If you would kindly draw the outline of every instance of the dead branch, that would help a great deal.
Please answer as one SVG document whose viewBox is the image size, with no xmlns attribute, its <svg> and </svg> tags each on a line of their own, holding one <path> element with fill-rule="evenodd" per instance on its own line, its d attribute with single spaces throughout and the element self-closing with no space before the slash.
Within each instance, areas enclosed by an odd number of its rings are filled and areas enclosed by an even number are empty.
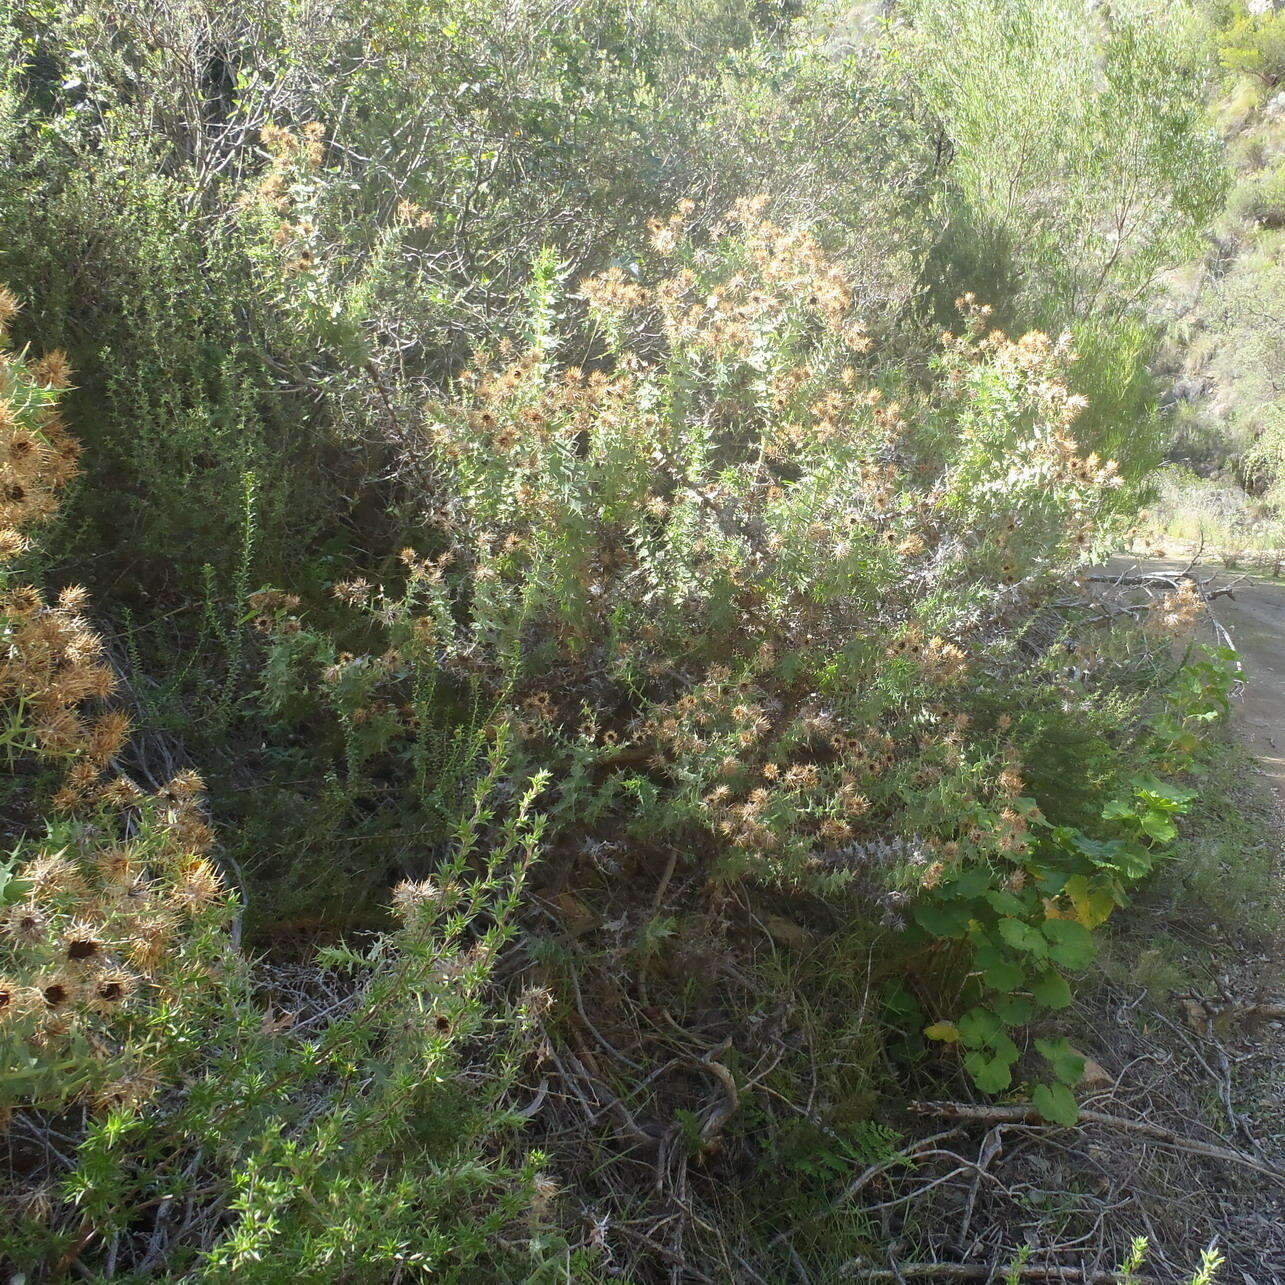
<svg viewBox="0 0 1285 1285">
<path fill-rule="evenodd" d="M 1241 1165 L 1285 1184 L 1285 1173 L 1243 1152 L 1186 1138 L 1174 1131 L 1152 1123 L 1090 1110 L 1080 1110 L 1080 1122 L 1136 1133 L 1190 1154 Z M 913 1102 L 910 1109 L 917 1114 L 978 1121 L 991 1124 L 1004 1122 L 1051 1128 L 1059 1127 L 1044 1120 L 1034 1106 L 986 1106 L 947 1102 Z"/>
<path fill-rule="evenodd" d="M 995 1280 L 995 1271 L 991 1266 L 981 1265 L 934 1263 L 930 1264 L 900 1264 L 895 1268 L 857 1268 L 852 1279 L 872 1281 L 894 1281 L 913 1279 L 970 1280 Z M 1077 1282 L 1081 1285 L 1117 1285 L 1121 1279 L 1119 1273 L 1090 1271 L 1068 1266 L 1035 1266 L 1016 1268 L 1016 1279 Z M 1159 1285 L 1155 1277 L 1134 1274 L 1131 1279 L 1138 1285 Z M 1014 1272 L 1006 1273 L 1006 1279 L 1013 1277 Z"/>
</svg>

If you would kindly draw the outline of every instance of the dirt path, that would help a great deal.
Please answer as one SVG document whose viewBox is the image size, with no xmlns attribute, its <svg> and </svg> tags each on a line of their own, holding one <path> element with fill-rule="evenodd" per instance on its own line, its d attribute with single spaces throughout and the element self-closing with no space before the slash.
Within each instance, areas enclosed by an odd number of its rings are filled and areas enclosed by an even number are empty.
<svg viewBox="0 0 1285 1285">
<path fill-rule="evenodd" d="M 1255 752 L 1285 809 L 1285 585 L 1249 578 L 1235 588 L 1233 596 L 1220 598 L 1212 605 L 1219 622 L 1229 630 L 1245 670 L 1246 686 L 1236 705 L 1234 717 L 1248 746 Z M 1109 564 L 1112 571 L 1123 572 L 1134 566 L 1144 571 L 1180 571 L 1189 564 L 1183 559 L 1116 559 Z M 1234 580 L 1237 574 L 1230 571 L 1219 576 L 1220 584 Z"/>
<path fill-rule="evenodd" d="M 1285 587 L 1269 582 L 1247 581 L 1235 590 L 1234 597 L 1221 599 L 1215 604 L 1220 621 L 1228 628 L 1245 667 L 1248 681 L 1235 715 L 1246 739 L 1257 754 L 1283 805 L 1285 805 Z"/>
<path fill-rule="evenodd" d="M 1274 876 L 1261 891 L 1276 919 L 1264 936 L 1241 934 L 1234 918 L 1211 933 L 1207 924 L 1195 931 L 1180 917 L 1161 926 L 1163 932 L 1186 939 L 1215 976 L 1196 994 L 1172 997 L 1170 1003 L 1140 1004 L 1146 1015 L 1131 1037 L 1145 1045 L 1144 1033 L 1162 1032 L 1153 1051 L 1171 1071 L 1164 1091 L 1173 1095 L 1165 1118 L 1180 1132 L 1198 1118 L 1227 1145 L 1247 1150 L 1282 1170 L 1285 1163 L 1285 1019 L 1244 1020 L 1234 1017 L 1264 1005 L 1278 1013 L 1285 993 L 1285 739 L 1285 584 L 1248 578 L 1210 605 L 1239 653 L 1246 683 L 1233 708 L 1233 726 L 1257 759 L 1276 796 L 1281 824 L 1273 825 L 1269 810 L 1262 810 L 1264 844 L 1274 849 Z M 1204 1236 L 1221 1235 L 1229 1264 L 1218 1280 L 1248 1285 L 1285 1282 L 1285 1187 L 1273 1181 L 1249 1182 L 1224 1170 L 1207 1170 L 1198 1177 L 1186 1172 L 1173 1183 L 1174 1200 L 1197 1199 L 1181 1180 L 1204 1181 L 1201 1193 L 1207 1202 L 1194 1217 Z M 1118 576 L 1131 570 L 1180 572 L 1190 565 L 1188 559 L 1112 559 L 1107 569 Z M 1132 997 L 1109 1016 L 1116 1025 L 1124 1023 L 1136 1000 Z M 1236 580 L 1236 572 L 1218 572 L 1217 585 Z M 1224 859 L 1233 864 L 1240 854 L 1229 850 Z M 1202 582 L 1213 569 L 1197 568 Z"/>
</svg>

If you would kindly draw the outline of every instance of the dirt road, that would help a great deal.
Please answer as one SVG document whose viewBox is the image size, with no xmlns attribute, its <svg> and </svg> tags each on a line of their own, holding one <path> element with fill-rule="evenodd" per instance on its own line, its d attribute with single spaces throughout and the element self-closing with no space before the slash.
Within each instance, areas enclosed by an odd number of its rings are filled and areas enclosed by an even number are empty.
<svg viewBox="0 0 1285 1285">
<path fill-rule="evenodd" d="M 1235 588 L 1231 597 L 1219 597 L 1211 606 L 1219 622 L 1228 630 L 1244 665 L 1246 685 L 1236 704 L 1234 716 L 1244 738 L 1260 760 L 1264 771 L 1285 808 L 1285 585 L 1257 579 L 1246 579 Z M 1189 565 L 1185 559 L 1115 559 L 1107 567 L 1117 575 L 1135 567 L 1142 571 L 1180 571 Z M 1233 571 L 1218 575 L 1218 584 L 1229 584 L 1238 577 Z M 1212 572 L 1201 570 L 1202 580 Z"/>
<path fill-rule="evenodd" d="M 1246 671 L 1247 684 L 1235 715 L 1249 744 L 1256 752 L 1281 801 L 1285 805 L 1285 586 L 1263 581 L 1246 581 L 1235 589 L 1233 598 L 1220 598 L 1213 605 L 1219 620 L 1229 629 Z"/>
</svg>

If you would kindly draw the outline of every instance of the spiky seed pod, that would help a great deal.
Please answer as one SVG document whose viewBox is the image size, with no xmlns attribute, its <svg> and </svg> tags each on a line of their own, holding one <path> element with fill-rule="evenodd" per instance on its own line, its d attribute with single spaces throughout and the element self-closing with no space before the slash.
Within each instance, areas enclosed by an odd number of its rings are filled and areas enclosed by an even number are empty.
<svg viewBox="0 0 1285 1285">
<path fill-rule="evenodd" d="M 417 881 L 404 880 L 395 887 L 392 895 L 393 909 L 403 921 L 410 922 L 420 915 L 426 908 L 441 903 L 441 891 L 431 880 Z"/>
<path fill-rule="evenodd" d="M 180 870 L 179 876 L 169 894 L 172 903 L 190 915 L 198 914 L 218 900 L 223 894 L 222 880 L 212 864 L 204 858 L 185 861 Z"/>
<path fill-rule="evenodd" d="M 130 959 L 141 969 L 146 972 L 154 971 L 168 955 L 177 927 L 177 922 L 173 914 L 165 908 L 148 908 L 137 917 L 131 926 L 125 949 Z"/>
<path fill-rule="evenodd" d="M 102 889 L 102 903 L 104 914 L 109 916 L 120 915 L 130 916 L 140 914 L 154 907 L 153 883 L 142 874 L 119 881 L 105 882 Z"/>
<path fill-rule="evenodd" d="M 43 975 L 35 984 L 47 1011 L 56 1014 L 61 1014 L 72 1007 L 82 998 L 83 984 L 78 978 L 64 972 Z"/>
<path fill-rule="evenodd" d="M 186 769 L 176 775 L 167 785 L 164 792 L 180 802 L 194 802 L 203 797 L 205 789 L 204 782 L 198 773 L 191 769 Z"/>
<path fill-rule="evenodd" d="M 33 898 L 38 901 L 64 896 L 83 896 L 88 891 L 84 879 L 78 867 L 61 852 L 40 855 L 23 872 L 23 879 L 31 885 Z"/>
<path fill-rule="evenodd" d="M 4 330 L 21 309 L 21 303 L 15 294 L 8 287 L 0 287 L 0 334 Z"/>
<path fill-rule="evenodd" d="M 0 977 L 0 1028 L 39 1011 L 42 997 L 35 988 L 25 985 L 11 977 Z"/>
<path fill-rule="evenodd" d="M 74 751 L 84 739 L 85 731 L 83 722 L 71 709 L 63 708 L 51 713 L 35 725 L 34 731 L 38 743 L 45 754 L 56 755 Z"/>
<path fill-rule="evenodd" d="M 4 919 L 4 934 L 18 945 L 28 948 L 46 939 L 48 928 L 48 918 L 43 909 L 33 902 L 17 903 L 10 907 Z"/>
<path fill-rule="evenodd" d="M 85 969 L 95 967 L 103 958 L 108 948 L 97 926 L 83 920 L 76 920 L 63 930 L 60 941 L 61 954 L 69 967 Z"/>
<path fill-rule="evenodd" d="M 36 382 L 44 386 L 62 390 L 69 387 L 71 378 L 71 365 L 66 353 L 60 349 L 54 349 L 39 358 L 29 366 L 29 371 Z"/>
<path fill-rule="evenodd" d="M 187 853 L 200 854 L 209 850 L 213 843 L 213 831 L 200 815 L 195 807 L 185 806 L 178 810 L 177 815 L 170 824 L 170 833 L 176 846 Z"/>
<path fill-rule="evenodd" d="M 94 864 L 100 877 L 105 885 L 126 885 L 131 883 L 142 875 L 143 869 L 137 850 L 128 845 L 110 847 L 95 854 Z"/>
<path fill-rule="evenodd" d="M 88 987 L 86 1006 L 92 1011 L 109 1016 L 117 1013 L 126 1006 L 136 992 L 138 983 L 135 975 L 120 968 L 102 972 Z"/>
<path fill-rule="evenodd" d="M 143 792 L 136 783 L 124 776 L 119 776 L 102 787 L 98 796 L 100 801 L 107 807 L 121 809 L 130 807 L 138 803 L 143 797 Z"/>
<path fill-rule="evenodd" d="M 131 721 L 128 715 L 122 711 L 110 711 L 100 717 L 93 726 L 85 752 L 91 763 L 106 763 L 116 757 L 123 747 L 131 729 Z"/>
</svg>

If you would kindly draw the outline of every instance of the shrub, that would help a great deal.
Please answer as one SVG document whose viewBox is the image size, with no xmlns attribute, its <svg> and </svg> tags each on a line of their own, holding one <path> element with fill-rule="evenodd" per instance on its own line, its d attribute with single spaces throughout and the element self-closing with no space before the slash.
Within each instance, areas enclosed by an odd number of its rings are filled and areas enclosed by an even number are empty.
<svg viewBox="0 0 1285 1285">
<path fill-rule="evenodd" d="M 1248 74 L 1262 80 L 1268 88 L 1278 86 L 1285 78 L 1285 13 L 1275 12 L 1246 13 L 1242 9 L 1220 36 L 1219 54 L 1222 64 L 1229 70 Z"/>
<path fill-rule="evenodd" d="M 1233 192 L 1229 202 L 1229 209 L 1236 216 L 1253 222 L 1264 228 L 1277 229 L 1285 227 L 1285 163 L 1280 163 L 1273 167 L 1267 168 L 1243 180 Z"/>
<path fill-rule="evenodd" d="M 1158 662 L 1109 630 L 1069 652 L 1057 642 L 1080 631 L 1051 605 L 1110 530 L 1118 467 L 1080 449 L 1071 431 L 1085 404 L 1066 387 L 1072 344 L 1033 332 L 1016 341 L 987 326 L 988 310 L 965 298 L 961 333 L 945 335 L 932 384 L 884 388 L 846 276 L 804 231 L 774 225 L 751 200 L 740 204 L 707 245 L 688 237 L 689 204 L 651 228 L 663 275 L 654 285 L 616 270 L 581 283 L 606 354 L 592 371 L 558 362 L 557 274 L 546 259 L 534 285 L 529 347 L 478 354 L 451 394 L 428 405 L 424 432 L 436 479 L 427 553 L 405 550 L 401 588 L 342 583 L 334 595 L 358 610 L 343 631 L 374 642 L 348 655 L 298 601 L 265 595 L 269 691 L 323 695 L 333 742 L 372 779 L 420 780 L 396 762 L 416 763 L 424 691 L 438 706 L 514 719 L 516 765 L 551 771 L 550 840 L 583 854 L 606 847 L 663 888 L 681 857 L 705 863 L 712 902 L 744 880 L 823 896 L 903 928 L 911 905 L 946 970 L 969 919 L 1022 937 L 987 949 L 1043 949 L 1035 993 L 964 1038 L 1010 1056 L 975 1074 L 993 1089 L 1017 1053 L 1004 1029 L 1069 994 L 1057 966 L 1083 967 L 1092 951 L 1086 922 L 1048 908 L 1068 885 L 1080 899 L 1120 898 L 1153 858 L 1134 841 L 1187 796 L 1145 775 L 1157 756 L 1143 746 L 1139 699 L 1112 695 Z M 1086 854 L 1097 843 L 1121 869 L 1104 883 Z M 1055 633 L 1036 644 L 1024 634 L 1043 611 Z M 1193 605 L 1181 597 L 1164 610 L 1185 624 Z M 1067 1113 L 1064 1086 L 1049 1111 Z M 1089 826 L 1084 836 L 1059 811 Z"/>
<path fill-rule="evenodd" d="M 862 831 L 901 811 L 916 773 L 949 778 L 951 702 L 978 646 L 991 647 L 1011 604 L 1051 583 L 1047 574 L 1091 549 L 1117 477 L 1114 463 L 1080 455 L 1068 428 L 1081 407 L 1058 379 L 1070 350 L 1037 334 L 1016 342 L 984 331 L 985 310 L 971 311 L 962 336 L 948 338 L 936 387 L 910 405 L 885 396 L 857 367 L 870 341 L 849 311 L 850 285 L 805 234 L 771 225 L 747 202 L 733 218 L 743 228 L 702 251 L 682 240 L 683 212 L 656 228 L 657 242 L 679 254 L 678 271 L 651 289 L 613 272 L 583 285 L 615 360 L 611 372 L 558 367 L 552 333 L 495 366 L 481 354 L 453 396 L 431 406 L 425 433 L 442 474 L 434 555 L 407 553 L 404 595 L 374 598 L 368 585 L 344 589 L 390 630 L 390 650 L 339 664 L 319 677 L 359 701 L 370 737 L 410 716 L 396 685 L 427 666 L 428 682 L 462 700 L 480 682 L 486 701 L 513 700 L 522 759 L 559 766 L 555 823 L 616 815 L 655 839 L 697 824 L 724 853 L 722 864 L 786 880 L 828 867 L 840 883 L 852 875 L 838 854 Z M 273 655 L 314 650 L 308 630 L 288 620 Z M 627 344 L 659 330 L 665 353 L 652 365 L 631 356 Z"/>
<path fill-rule="evenodd" d="M 1183 4 L 1168 5 L 1163 16 L 1122 4 L 1108 18 L 1088 17 L 1074 0 L 970 0 L 957 5 L 911 4 L 906 46 L 917 84 L 948 145 L 949 185 L 943 194 L 943 221 L 973 267 L 969 284 L 985 297 L 1002 299 L 1019 324 L 1062 324 L 1128 314 L 1162 271 L 1195 251 L 1199 232 L 1221 206 L 1226 182 L 1220 145 L 1206 122 L 1198 92 L 1204 48 L 1193 39 L 1192 11 Z M 947 277 L 939 304 L 958 292 L 958 278 Z"/>
<path fill-rule="evenodd" d="M 4 495 L 0 612 L 5 648 L 3 683 L 9 757 L 35 752 L 69 769 L 43 836 L 24 835 L 0 876 L 0 1105 L 11 1160 L 0 1182 L 6 1213 L 0 1256 L 18 1272 L 138 1273 L 271 1281 L 344 1272 L 375 1281 L 401 1270 L 526 1272 L 527 1241 L 506 1252 L 499 1231 L 531 1214 L 533 1164 L 505 1148 L 514 1123 L 503 1104 L 526 1048 L 520 1013 L 493 1016 L 484 990 L 538 842 L 537 779 L 509 806 L 495 792 L 505 760 L 501 734 L 474 789 L 456 803 L 451 849 L 428 881 L 394 889 L 394 925 L 362 945 L 334 946 L 300 976 L 253 968 L 236 947 L 236 900 L 227 893 L 195 773 L 186 770 L 151 796 L 114 768 L 129 729 L 120 711 L 87 712 L 119 688 L 100 639 L 82 616 L 83 591 L 65 592 L 54 607 L 17 579 L 13 565 L 74 468 L 74 446 L 57 416 L 57 389 L 66 382 L 66 359 L 56 352 L 38 362 L 0 353 L 0 426 Z M 16 310 L 8 292 L 0 294 L 0 323 Z"/>
</svg>

